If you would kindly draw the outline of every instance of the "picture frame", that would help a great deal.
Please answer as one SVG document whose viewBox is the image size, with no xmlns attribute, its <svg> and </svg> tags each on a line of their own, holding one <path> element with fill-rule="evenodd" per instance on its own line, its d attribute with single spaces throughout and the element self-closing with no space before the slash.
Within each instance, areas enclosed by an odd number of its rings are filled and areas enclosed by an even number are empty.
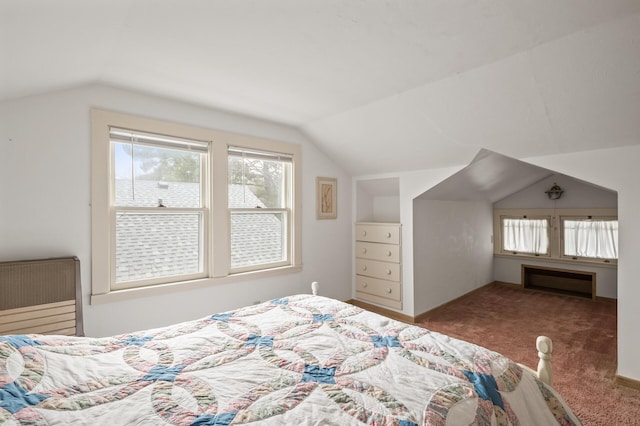
<svg viewBox="0 0 640 426">
<path fill-rule="evenodd" d="M 316 203 L 317 219 L 337 219 L 337 178 L 320 177 L 316 177 Z"/>
</svg>

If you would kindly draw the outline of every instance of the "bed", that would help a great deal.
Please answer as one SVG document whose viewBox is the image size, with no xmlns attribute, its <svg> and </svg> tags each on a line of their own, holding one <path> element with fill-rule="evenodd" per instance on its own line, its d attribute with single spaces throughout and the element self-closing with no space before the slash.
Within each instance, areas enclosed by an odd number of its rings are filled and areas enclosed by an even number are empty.
<svg viewBox="0 0 640 426">
<path fill-rule="evenodd" d="M 0 335 L 0 424 L 217 425 L 254 424 L 267 425 L 441 425 L 482 424 L 512 425 L 581 424 L 557 393 L 529 370 L 491 351 L 417 326 L 402 323 L 342 302 L 313 294 L 293 295 L 171 326 L 103 338 L 34 334 Z"/>
</svg>

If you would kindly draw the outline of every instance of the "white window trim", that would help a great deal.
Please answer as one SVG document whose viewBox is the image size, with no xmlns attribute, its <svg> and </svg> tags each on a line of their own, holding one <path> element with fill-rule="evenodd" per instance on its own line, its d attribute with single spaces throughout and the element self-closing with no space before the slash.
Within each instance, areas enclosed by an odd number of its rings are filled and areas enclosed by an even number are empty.
<svg viewBox="0 0 640 426">
<path fill-rule="evenodd" d="M 91 169 L 92 261 L 91 304 L 125 300 L 135 297 L 143 297 L 231 282 L 253 279 L 300 271 L 302 266 L 301 221 L 301 150 L 299 145 L 277 142 L 249 136 L 104 110 L 91 109 Z M 195 280 L 118 290 L 111 289 L 111 252 L 113 228 L 109 210 L 111 197 L 109 183 L 111 166 L 109 127 L 114 127 L 211 142 L 209 171 L 210 179 L 208 205 L 210 211 L 208 239 L 208 277 Z M 290 265 L 232 274 L 230 268 L 229 223 L 227 189 L 227 173 L 228 167 L 227 154 L 229 145 L 264 151 L 279 152 L 293 156 L 292 177 L 292 191 L 295 201 L 291 212 Z"/>
<path fill-rule="evenodd" d="M 563 255 L 563 239 L 561 223 L 561 218 L 574 217 L 584 217 L 591 216 L 597 218 L 617 218 L 617 209 L 611 209 L 596 208 L 592 209 L 494 209 L 493 213 L 494 229 L 494 257 L 518 258 L 548 262 L 552 262 L 574 264 L 586 264 L 610 267 L 617 267 L 617 261 L 613 260 L 579 258 L 575 259 Z M 501 217 L 508 217 L 512 218 L 517 217 L 523 218 L 525 216 L 530 219 L 547 217 L 550 219 L 549 238 L 549 256 L 506 252 L 502 250 L 502 226 Z"/>
</svg>

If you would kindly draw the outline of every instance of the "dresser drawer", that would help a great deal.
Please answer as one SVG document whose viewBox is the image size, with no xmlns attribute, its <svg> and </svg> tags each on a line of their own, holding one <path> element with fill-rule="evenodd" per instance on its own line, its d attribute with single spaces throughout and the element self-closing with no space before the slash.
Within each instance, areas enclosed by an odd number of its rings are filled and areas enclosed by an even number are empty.
<svg viewBox="0 0 640 426">
<path fill-rule="evenodd" d="M 356 257 L 365 259 L 378 260 L 397 263 L 400 261 L 400 246 L 391 244 L 374 243 L 368 242 L 356 241 Z"/>
<path fill-rule="evenodd" d="M 400 243 L 400 227 L 397 225 L 385 225 L 360 223 L 356 225 L 356 241 L 364 241 L 381 243 L 398 244 Z"/>
<path fill-rule="evenodd" d="M 356 274 L 387 280 L 400 282 L 400 265 L 397 263 L 382 262 L 378 261 L 362 259 L 356 259 Z"/>
<path fill-rule="evenodd" d="M 398 282 L 389 281 L 357 275 L 356 278 L 356 291 L 360 293 L 365 293 L 379 297 L 396 301 L 400 301 L 401 299 L 400 283 Z"/>
</svg>

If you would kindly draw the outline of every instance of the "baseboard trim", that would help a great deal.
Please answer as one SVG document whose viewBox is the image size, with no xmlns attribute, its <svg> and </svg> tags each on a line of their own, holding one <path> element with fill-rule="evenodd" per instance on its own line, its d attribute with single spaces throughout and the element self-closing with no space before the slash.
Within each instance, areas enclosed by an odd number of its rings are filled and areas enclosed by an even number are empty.
<svg viewBox="0 0 640 426">
<path fill-rule="evenodd" d="M 622 376 L 616 374 L 615 379 L 615 383 L 623 386 L 638 390 L 640 390 L 640 381 Z"/>
<path fill-rule="evenodd" d="M 414 323 L 414 318 L 408 315 L 403 314 L 389 309 L 383 308 L 379 306 L 353 299 L 350 299 L 345 302 L 361 308 L 393 319 L 399 321 L 407 323 Z"/>
<path fill-rule="evenodd" d="M 494 281 L 473 290 L 463 295 L 443 304 L 436 307 L 428 311 L 422 313 L 413 318 L 414 323 L 421 322 L 443 309 L 464 299 L 472 296 L 476 293 L 490 286 L 501 285 L 507 284 L 511 287 L 515 287 L 511 284 Z"/>
<path fill-rule="evenodd" d="M 494 282 L 490 284 L 493 284 L 518 290 L 524 290 L 524 289 L 521 284 L 517 283 L 513 283 L 500 281 L 494 281 Z"/>
</svg>

